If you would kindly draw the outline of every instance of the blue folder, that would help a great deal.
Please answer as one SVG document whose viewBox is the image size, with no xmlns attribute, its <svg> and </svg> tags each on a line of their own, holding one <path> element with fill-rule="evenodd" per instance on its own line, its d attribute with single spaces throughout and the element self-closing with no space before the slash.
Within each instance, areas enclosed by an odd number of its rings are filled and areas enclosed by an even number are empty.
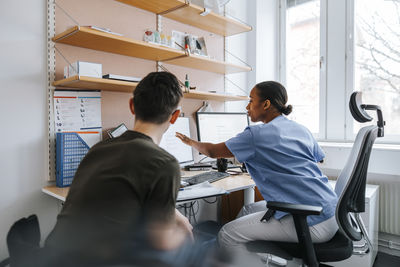
<svg viewBox="0 0 400 267">
<path fill-rule="evenodd" d="M 69 133 L 57 133 L 56 136 L 56 185 L 59 187 L 65 187 L 70 185 L 74 177 L 76 171 L 81 161 L 87 153 L 89 151 L 89 147 L 84 140 L 80 137 L 78 133 L 71 132 Z"/>
</svg>

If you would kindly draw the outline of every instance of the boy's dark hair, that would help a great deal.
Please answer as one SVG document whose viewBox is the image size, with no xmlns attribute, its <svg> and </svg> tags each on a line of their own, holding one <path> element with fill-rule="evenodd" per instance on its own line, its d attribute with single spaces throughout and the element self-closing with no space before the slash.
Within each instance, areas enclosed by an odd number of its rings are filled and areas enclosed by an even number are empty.
<svg viewBox="0 0 400 267">
<path fill-rule="evenodd" d="M 139 82 L 133 94 L 133 101 L 136 119 L 147 122 L 150 122 L 158 124 L 164 123 L 168 118 L 176 109 L 180 101 L 183 94 L 178 81 L 174 75 L 168 72 L 151 72 Z"/>
<path fill-rule="evenodd" d="M 268 99 L 271 103 L 278 111 L 278 112 L 282 113 L 286 115 L 290 114 L 292 111 L 292 105 L 286 105 L 288 98 L 287 92 L 284 86 L 277 82 L 273 81 L 267 81 L 256 84 L 257 92 L 258 96 L 264 101 Z"/>
</svg>

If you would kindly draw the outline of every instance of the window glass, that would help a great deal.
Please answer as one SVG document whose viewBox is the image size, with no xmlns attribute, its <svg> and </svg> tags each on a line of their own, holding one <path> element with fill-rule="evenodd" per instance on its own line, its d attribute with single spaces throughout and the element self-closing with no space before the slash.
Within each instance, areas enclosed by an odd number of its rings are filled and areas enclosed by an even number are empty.
<svg viewBox="0 0 400 267">
<path fill-rule="evenodd" d="M 354 23 L 355 27 L 354 38 L 354 78 L 355 90 L 363 91 L 363 102 L 367 104 L 376 104 L 381 106 L 383 111 L 383 115 L 386 122 L 385 131 L 385 135 L 400 135 L 400 1 L 386 0 L 355 0 L 355 18 Z M 353 129 L 355 134 L 360 127 L 365 126 L 355 122 Z"/>
<path fill-rule="evenodd" d="M 320 0 L 302 0 L 304 1 L 286 0 L 286 82 L 289 99 L 288 103 L 293 105 L 293 111 L 289 117 L 307 127 L 312 133 L 319 133 L 319 117 L 320 113 L 319 108 L 320 88 L 319 84 L 320 78 L 320 68 L 319 64 L 320 54 Z"/>
</svg>

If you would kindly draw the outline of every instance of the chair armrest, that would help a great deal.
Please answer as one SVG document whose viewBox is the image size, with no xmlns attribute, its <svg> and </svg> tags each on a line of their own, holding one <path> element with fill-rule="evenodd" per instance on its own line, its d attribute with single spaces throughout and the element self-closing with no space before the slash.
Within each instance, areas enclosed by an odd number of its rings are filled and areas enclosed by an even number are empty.
<svg viewBox="0 0 400 267">
<path fill-rule="evenodd" d="M 320 215 L 322 211 L 322 207 L 316 206 L 298 204 L 294 204 L 282 202 L 269 201 L 271 202 L 267 202 L 267 208 L 272 210 L 276 210 L 280 211 L 287 212 L 293 215 Z"/>
<path fill-rule="evenodd" d="M 303 259 L 308 266 L 319 266 L 315 253 L 309 229 L 307 222 L 307 215 L 320 215 L 322 211 L 322 207 L 316 206 L 307 205 L 295 204 L 280 202 L 272 202 L 267 202 L 268 211 L 276 211 L 276 210 L 290 213 L 293 217 L 299 244 L 303 254 Z"/>
</svg>

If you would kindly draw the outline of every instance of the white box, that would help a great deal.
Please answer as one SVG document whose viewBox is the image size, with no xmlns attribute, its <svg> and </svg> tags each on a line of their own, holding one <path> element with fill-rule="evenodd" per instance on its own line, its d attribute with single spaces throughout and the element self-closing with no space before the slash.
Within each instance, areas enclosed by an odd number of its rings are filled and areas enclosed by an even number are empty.
<svg viewBox="0 0 400 267">
<path fill-rule="evenodd" d="M 64 69 L 64 79 L 69 77 L 69 66 L 65 66 Z"/>
<path fill-rule="evenodd" d="M 87 62 L 80 61 L 76 61 L 69 66 L 68 77 L 75 76 L 75 75 L 93 77 L 98 78 L 102 78 L 102 64 Z"/>
<path fill-rule="evenodd" d="M 361 217 L 364 223 L 373 247 L 371 252 L 366 255 L 361 256 L 357 255 L 353 255 L 349 258 L 343 261 L 337 262 L 329 262 L 325 264 L 336 267 L 360 266 L 367 267 L 372 267 L 376 258 L 378 250 L 379 209 L 379 185 L 366 184 L 365 201 L 365 212 L 361 213 Z M 359 245 L 364 242 L 362 241 L 352 243 L 355 245 Z M 334 189 L 335 181 L 329 181 Z"/>
</svg>

